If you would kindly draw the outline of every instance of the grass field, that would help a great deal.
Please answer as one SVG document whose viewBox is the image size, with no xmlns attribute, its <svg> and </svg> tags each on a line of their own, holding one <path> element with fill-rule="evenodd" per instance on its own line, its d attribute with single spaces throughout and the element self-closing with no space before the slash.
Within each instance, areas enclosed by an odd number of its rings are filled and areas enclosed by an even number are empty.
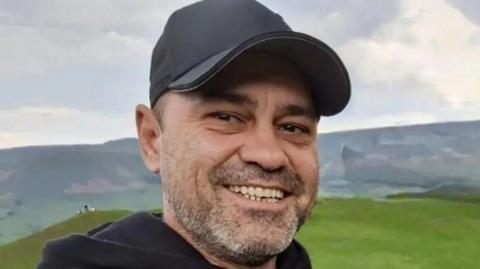
<svg viewBox="0 0 480 269">
<path fill-rule="evenodd" d="M 314 268 L 341 269 L 472 269 L 480 268 L 480 204 L 424 199 L 399 199 L 383 202 L 359 199 L 325 199 L 320 201 L 313 212 L 312 217 L 296 236 L 301 241 L 310 253 Z M 117 219 L 127 214 L 129 211 L 106 211 L 77 216 L 31 236 L 0 247 L 0 269 L 31 269 L 38 262 L 43 244 L 46 240 L 74 232 L 84 232 L 105 221 Z"/>
<path fill-rule="evenodd" d="M 357 199 L 347 200 L 325 200 L 316 208 L 309 223 L 300 232 L 297 237 L 308 249 L 313 261 L 314 268 L 357 269 L 472 269 L 480 268 L 480 205 L 471 203 L 424 199 L 420 200 L 393 200 L 389 202 L 377 202 Z"/>
</svg>

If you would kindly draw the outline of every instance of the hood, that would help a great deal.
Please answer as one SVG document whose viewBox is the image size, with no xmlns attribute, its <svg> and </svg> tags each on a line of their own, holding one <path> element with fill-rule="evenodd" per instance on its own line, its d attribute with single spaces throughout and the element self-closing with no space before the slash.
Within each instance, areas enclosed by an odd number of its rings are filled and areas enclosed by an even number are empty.
<svg viewBox="0 0 480 269">
<path fill-rule="evenodd" d="M 139 212 L 128 216 L 116 222 L 105 223 L 93 229 L 85 235 L 75 234 L 47 242 L 43 252 L 43 258 L 36 269 L 75 268 L 85 268 L 90 269 L 111 268 L 134 269 L 192 268 L 205 269 L 217 268 L 204 259 L 202 255 L 178 234 L 163 222 L 161 216 L 145 212 Z M 288 268 L 311 268 L 308 256 L 298 242 L 294 241 L 286 250 L 277 257 L 277 265 L 279 269 Z"/>
</svg>

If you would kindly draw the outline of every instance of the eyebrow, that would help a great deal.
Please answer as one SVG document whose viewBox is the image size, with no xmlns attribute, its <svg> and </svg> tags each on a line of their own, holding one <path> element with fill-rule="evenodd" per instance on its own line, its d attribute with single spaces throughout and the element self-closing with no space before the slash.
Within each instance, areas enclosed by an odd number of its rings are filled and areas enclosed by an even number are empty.
<svg viewBox="0 0 480 269">
<path fill-rule="evenodd" d="M 248 96 L 240 94 L 228 92 L 222 92 L 212 91 L 208 92 L 202 93 L 201 98 L 205 101 L 225 101 L 236 105 L 247 106 L 251 107 L 252 109 L 256 109 L 258 105 L 257 101 L 253 100 Z M 293 104 L 285 104 L 278 109 L 278 113 L 277 118 L 289 116 L 304 116 L 317 122 L 318 117 L 313 108 L 306 107 L 301 105 Z"/>
<path fill-rule="evenodd" d="M 318 118 L 315 112 L 312 108 L 308 108 L 304 106 L 292 104 L 288 104 L 281 107 L 280 108 L 278 114 L 278 118 L 289 116 L 305 116 L 315 121 L 318 119 Z"/>
</svg>

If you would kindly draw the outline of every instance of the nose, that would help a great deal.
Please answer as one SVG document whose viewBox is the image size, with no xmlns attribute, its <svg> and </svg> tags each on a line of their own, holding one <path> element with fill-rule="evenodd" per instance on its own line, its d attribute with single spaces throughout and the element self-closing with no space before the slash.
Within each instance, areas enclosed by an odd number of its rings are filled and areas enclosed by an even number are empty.
<svg viewBox="0 0 480 269">
<path fill-rule="evenodd" d="M 246 138 L 242 146 L 239 150 L 240 159 L 246 163 L 259 165 L 264 169 L 270 171 L 275 171 L 283 169 L 286 165 L 287 161 L 287 157 L 282 146 L 275 135 L 273 130 L 257 129 L 256 131 L 252 131 Z"/>
</svg>

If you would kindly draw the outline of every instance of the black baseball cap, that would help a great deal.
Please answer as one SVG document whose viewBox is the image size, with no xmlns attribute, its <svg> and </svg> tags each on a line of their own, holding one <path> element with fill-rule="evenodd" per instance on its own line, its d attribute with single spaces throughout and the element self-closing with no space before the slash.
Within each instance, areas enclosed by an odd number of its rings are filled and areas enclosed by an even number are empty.
<svg viewBox="0 0 480 269">
<path fill-rule="evenodd" d="M 150 103 L 152 108 L 160 96 L 167 91 L 181 92 L 195 90 L 214 76 L 230 62 L 247 50 L 254 50 L 277 55 L 295 64 L 304 75 L 311 89 L 315 108 L 319 116 L 329 116 L 337 114 L 344 109 L 350 99 L 351 89 L 348 73 L 340 58 L 331 48 L 321 41 L 309 35 L 292 31 L 280 16 L 254 0 L 204 0 L 177 10 L 169 18 L 162 34 L 154 48 L 152 56 L 150 75 Z"/>
</svg>

